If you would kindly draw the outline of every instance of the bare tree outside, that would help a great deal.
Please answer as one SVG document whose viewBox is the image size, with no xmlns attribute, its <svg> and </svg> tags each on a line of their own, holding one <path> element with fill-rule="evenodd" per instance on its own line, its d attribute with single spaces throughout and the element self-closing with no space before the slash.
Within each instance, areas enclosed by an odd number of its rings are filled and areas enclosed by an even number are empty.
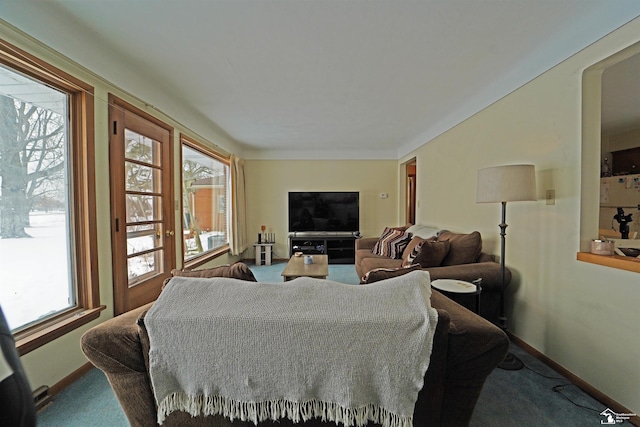
<svg viewBox="0 0 640 427">
<path fill-rule="evenodd" d="M 0 238 L 19 238 L 30 237 L 25 228 L 30 226 L 29 214 L 32 209 L 47 210 L 65 208 L 65 158 L 66 142 L 65 133 L 66 125 L 64 117 L 53 111 L 0 94 Z"/>
<path fill-rule="evenodd" d="M 217 203 L 217 196 L 227 197 L 226 178 L 227 170 L 225 165 L 210 157 L 183 145 L 182 179 L 183 217 L 185 246 L 187 259 L 212 249 L 207 242 L 206 248 L 202 239 L 208 240 L 213 232 L 217 236 L 222 233 L 226 234 L 226 222 L 222 224 L 215 220 L 219 210 Z M 208 206 L 195 205 L 196 194 L 200 191 L 209 192 Z M 212 242 L 215 246 L 220 244 L 221 238 L 213 238 Z M 201 216 L 206 215 L 206 220 Z"/>
<path fill-rule="evenodd" d="M 70 274 L 72 266 L 71 248 L 73 235 L 70 231 L 69 198 L 73 188 L 69 178 L 69 95 L 48 85 L 0 65 L 0 268 L 7 279 L 0 287 L 0 302 L 12 330 L 17 330 L 54 315 L 76 304 L 76 289 Z M 39 267 L 33 269 L 34 259 Z"/>
</svg>

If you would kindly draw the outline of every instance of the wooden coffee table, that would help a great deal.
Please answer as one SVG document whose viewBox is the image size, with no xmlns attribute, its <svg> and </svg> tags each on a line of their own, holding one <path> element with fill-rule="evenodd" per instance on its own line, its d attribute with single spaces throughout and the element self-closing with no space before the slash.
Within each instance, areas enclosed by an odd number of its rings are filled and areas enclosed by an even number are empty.
<svg viewBox="0 0 640 427">
<path fill-rule="evenodd" d="M 304 264 L 304 255 L 302 256 L 292 256 L 288 262 L 281 275 L 282 275 L 285 281 L 293 280 L 298 277 L 308 277 L 324 279 L 328 276 L 328 255 L 311 255 L 313 259 L 313 264 Z"/>
</svg>

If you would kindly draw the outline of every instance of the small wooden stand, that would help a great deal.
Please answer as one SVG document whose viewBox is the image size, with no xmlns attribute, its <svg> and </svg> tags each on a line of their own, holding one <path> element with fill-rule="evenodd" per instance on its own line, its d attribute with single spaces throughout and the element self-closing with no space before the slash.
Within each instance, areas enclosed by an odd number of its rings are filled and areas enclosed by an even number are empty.
<svg viewBox="0 0 640 427">
<path fill-rule="evenodd" d="M 274 243 L 254 243 L 255 251 L 255 264 L 259 266 L 259 265 L 263 265 L 270 266 L 272 262 L 272 248 Z"/>
</svg>

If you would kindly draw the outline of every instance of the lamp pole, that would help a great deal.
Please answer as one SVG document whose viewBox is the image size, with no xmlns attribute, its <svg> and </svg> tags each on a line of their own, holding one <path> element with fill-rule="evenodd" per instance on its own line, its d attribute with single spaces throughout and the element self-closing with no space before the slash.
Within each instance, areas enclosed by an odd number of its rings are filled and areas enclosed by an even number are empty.
<svg viewBox="0 0 640 427">
<path fill-rule="evenodd" d="M 507 319 L 505 311 L 505 293 L 506 289 L 505 278 L 505 254 L 506 232 L 506 228 L 508 225 L 506 223 L 506 201 L 502 201 L 502 220 L 499 225 L 500 229 L 501 243 L 500 260 L 501 282 L 500 310 L 499 321 L 501 329 L 506 333 L 508 328 L 507 323 Z M 523 368 L 523 362 L 516 356 L 510 352 L 509 352 L 504 359 L 498 366 L 500 368 L 506 370 L 518 370 Z"/>
<path fill-rule="evenodd" d="M 502 220 L 499 225 L 500 229 L 501 242 L 500 261 L 501 284 L 500 307 L 500 313 L 499 320 L 500 326 L 503 331 L 507 331 L 507 321 L 505 313 L 505 296 L 504 296 L 506 288 L 505 283 L 505 253 L 506 231 L 507 226 L 506 221 L 506 201 L 501 201 L 502 209 Z"/>
<path fill-rule="evenodd" d="M 506 334 L 508 329 L 505 305 L 506 277 L 505 257 L 506 235 L 506 205 L 508 201 L 536 201 L 535 170 L 535 165 L 518 164 L 520 165 L 510 165 L 498 166 L 480 169 L 478 173 L 476 203 L 501 203 L 502 213 L 502 219 L 499 225 L 501 242 L 500 255 L 500 278 L 501 282 L 500 309 L 498 320 L 498 325 Z M 502 369 L 511 370 L 521 369 L 524 365 L 514 354 L 508 353 L 503 362 L 497 366 Z"/>
</svg>

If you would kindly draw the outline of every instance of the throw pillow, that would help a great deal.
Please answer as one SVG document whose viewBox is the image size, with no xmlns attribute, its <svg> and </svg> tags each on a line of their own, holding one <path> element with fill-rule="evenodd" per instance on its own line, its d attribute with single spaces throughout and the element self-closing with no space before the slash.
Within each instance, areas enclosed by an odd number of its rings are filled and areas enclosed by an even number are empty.
<svg viewBox="0 0 640 427">
<path fill-rule="evenodd" d="M 415 270 L 419 270 L 421 267 L 417 265 L 410 265 L 405 267 L 391 268 L 378 268 L 370 271 L 365 274 L 361 279 L 361 283 L 366 284 L 373 283 L 378 281 L 400 276 L 408 273 Z"/>
<path fill-rule="evenodd" d="M 418 243 L 407 257 L 403 264 L 410 265 L 417 264 L 424 268 L 435 267 L 440 266 L 442 262 L 447 255 L 450 249 L 450 245 L 449 241 L 438 241 L 435 239 L 427 239 Z"/>
<path fill-rule="evenodd" d="M 403 231 L 407 231 L 408 228 L 412 226 L 413 226 L 413 224 L 407 223 L 406 225 L 398 227 L 394 227 L 391 229 Z"/>
<path fill-rule="evenodd" d="M 402 256 L 403 261 L 402 266 L 407 266 L 413 264 L 409 260 L 409 258 L 414 251 L 417 246 L 422 244 L 426 239 L 414 235 L 405 249 Z"/>
<path fill-rule="evenodd" d="M 404 250 L 409 243 L 411 235 L 403 231 L 387 227 L 386 226 L 381 236 L 372 249 L 372 253 L 379 255 L 397 259 L 401 258 Z"/>
<path fill-rule="evenodd" d="M 477 230 L 469 234 L 460 234 L 449 232 L 442 232 L 438 237 L 438 241 L 443 241 L 448 240 L 450 244 L 450 248 L 448 253 L 442 262 L 443 266 L 466 264 L 475 262 L 480 254 L 482 249 L 482 242 L 480 233 Z"/>
</svg>

